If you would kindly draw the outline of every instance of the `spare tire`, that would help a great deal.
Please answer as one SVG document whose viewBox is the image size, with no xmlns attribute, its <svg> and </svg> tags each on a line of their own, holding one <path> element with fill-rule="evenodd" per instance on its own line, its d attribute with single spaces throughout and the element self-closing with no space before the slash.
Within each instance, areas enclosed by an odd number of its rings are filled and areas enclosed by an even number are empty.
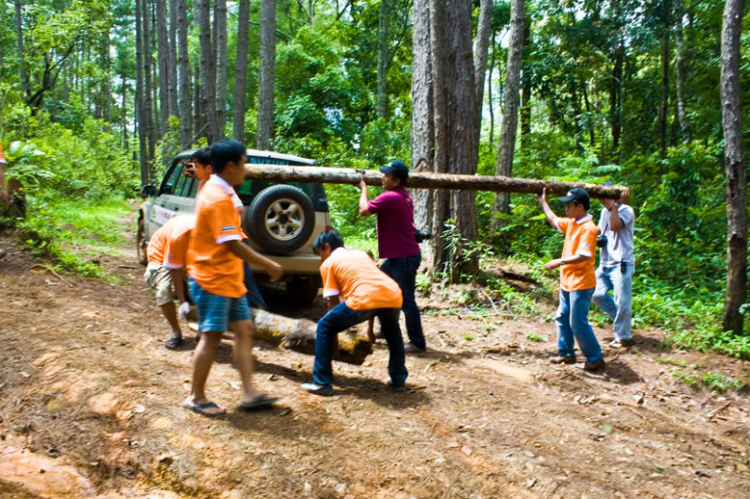
<svg viewBox="0 0 750 499">
<path fill-rule="evenodd" d="M 266 188 L 255 197 L 245 214 L 243 228 L 262 249 L 274 254 L 283 254 L 292 252 L 303 246 L 312 234 L 315 224 L 315 211 L 311 200 L 301 189 L 288 185 L 277 185 Z"/>
</svg>

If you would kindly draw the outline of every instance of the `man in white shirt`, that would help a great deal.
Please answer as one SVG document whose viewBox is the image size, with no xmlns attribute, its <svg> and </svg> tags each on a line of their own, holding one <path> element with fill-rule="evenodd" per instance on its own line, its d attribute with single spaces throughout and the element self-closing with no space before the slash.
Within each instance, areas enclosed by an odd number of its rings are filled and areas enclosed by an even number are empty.
<svg viewBox="0 0 750 499">
<path fill-rule="evenodd" d="M 615 348 L 633 346 L 632 331 L 632 281 L 635 263 L 634 252 L 634 209 L 625 204 L 630 192 L 626 190 L 618 201 L 611 199 L 600 199 L 603 206 L 598 226 L 600 237 L 605 236 L 607 241 L 602 243 L 600 254 L 600 264 L 596 272 L 597 284 L 593 298 L 594 303 L 614 321 L 614 339 L 609 346 Z M 612 289 L 614 298 L 608 293 Z"/>
</svg>

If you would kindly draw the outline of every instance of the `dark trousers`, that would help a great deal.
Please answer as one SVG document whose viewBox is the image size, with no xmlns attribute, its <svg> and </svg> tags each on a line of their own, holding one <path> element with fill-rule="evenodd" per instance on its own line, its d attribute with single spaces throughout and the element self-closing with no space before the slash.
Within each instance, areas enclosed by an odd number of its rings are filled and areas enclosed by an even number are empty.
<svg viewBox="0 0 750 499">
<path fill-rule="evenodd" d="M 259 290 L 255 279 L 251 269 L 247 262 L 243 262 L 244 279 L 243 280 L 244 284 L 247 289 L 246 297 L 249 305 L 252 308 L 257 308 L 267 310 L 268 308 Z M 242 241 L 249 246 L 249 240 L 246 239 Z"/>
<path fill-rule="evenodd" d="M 316 334 L 315 349 L 315 357 L 313 369 L 313 381 L 319 385 L 331 385 L 333 381 L 332 364 L 332 359 L 337 340 L 337 334 L 353 326 L 364 322 L 373 317 L 377 317 L 381 320 L 382 331 L 387 343 L 390 353 L 388 369 L 394 388 L 402 387 L 407 379 L 408 374 L 405 364 L 405 357 L 404 346 L 398 321 L 400 309 L 388 308 L 359 311 L 350 309 L 345 303 L 340 303 L 333 308 L 318 322 Z"/>
<path fill-rule="evenodd" d="M 395 258 L 389 258 L 381 265 L 380 269 L 398 283 L 402 291 L 403 297 L 402 311 L 404 312 L 407 332 L 410 342 L 422 350 L 426 350 L 426 343 L 423 332 L 420 313 L 415 297 L 415 291 L 417 271 L 421 263 L 421 252 L 417 254 L 405 257 Z"/>
</svg>

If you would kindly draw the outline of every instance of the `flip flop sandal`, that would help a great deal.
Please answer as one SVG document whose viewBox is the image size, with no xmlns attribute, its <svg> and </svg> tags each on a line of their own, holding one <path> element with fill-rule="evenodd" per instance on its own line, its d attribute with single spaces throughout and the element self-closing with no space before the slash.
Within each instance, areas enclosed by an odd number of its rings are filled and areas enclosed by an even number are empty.
<svg viewBox="0 0 750 499">
<path fill-rule="evenodd" d="M 240 409 L 245 411 L 252 410 L 263 407 L 266 407 L 271 405 L 279 399 L 279 397 L 263 393 L 250 402 L 240 404 Z"/>
<path fill-rule="evenodd" d="M 186 403 L 182 403 L 182 407 L 203 416 L 208 417 L 216 417 L 225 415 L 226 411 L 222 412 L 216 413 L 205 412 L 205 409 L 215 408 L 219 408 L 219 406 L 213 402 L 204 403 L 195 405 L 190 405 Z"/>
<path fill-rule="evenodd" d="M 183 343 L 183 338 L 173 337 L 171 338 L 165 342 L 165 348 L 172 350 L 174 350 L 180 347 Z"/>
</svg>

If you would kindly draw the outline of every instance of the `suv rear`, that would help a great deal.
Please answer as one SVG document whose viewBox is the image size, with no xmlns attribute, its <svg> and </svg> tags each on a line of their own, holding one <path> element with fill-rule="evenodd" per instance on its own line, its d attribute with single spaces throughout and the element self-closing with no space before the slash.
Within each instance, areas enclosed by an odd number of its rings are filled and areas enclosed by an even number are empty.
<svg viewBox="0 0 750 499">
<path fill-rule="evenodd" d="M 245 212 L 242 218 L 242 226 L 253 248 L 282 266 L 288 293 L 298 304 L 309 304 L 315 297 L 320 286 L 319 269 L 320 261 L 311 248 L 314 239 L 330 225 L 326 195 L 322 184 L 302 183 L 291 183 L 279 184 L 267 181 L 247 180 L 235 189 L 245 207 Z M 146 246 L 151 235 L 173 216 L 193 213 L 199 179 L 184 175 L 184 167 L 195 150 L 187 150 L 176 156 L 170 164 L 158 188 L 153 185 L 144 186 L 142 193 L 145 200 L 139 211 L 137 241 L 138 258 L 142 265 L 146 263 Z M 272 152 L 247 149 L 247 162 L 251 164 L 264 164 L 298 166 L 313 166 L 314 160 Z M 261 273 L 263 269 L 252 269 Z"/>
</svg>

